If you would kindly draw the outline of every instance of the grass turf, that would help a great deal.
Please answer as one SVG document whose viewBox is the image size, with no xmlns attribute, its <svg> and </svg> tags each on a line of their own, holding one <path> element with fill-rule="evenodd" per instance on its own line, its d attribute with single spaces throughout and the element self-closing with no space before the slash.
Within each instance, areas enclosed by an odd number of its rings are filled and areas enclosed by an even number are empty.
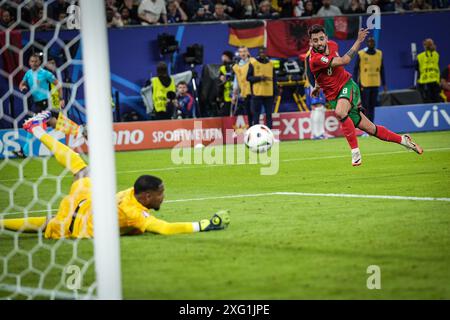
<svg viewBox="0 0 450 320">
<path fill-rule="evenodd" d="M 231 210 L 232 220 L 229 228 L 224 231 L 165 237 L 151 234 L 121 238 L 122 279 L 124 297 L 142 299 L 412 299 L 450 299 L 450 202 L 346 198 L 288 195 L 267 195 L 252 197 L 220 198 L 229 195 L 284 192 L 336 193 L 450 198 L 450 132 L 433 132 L 413 135 L 426 151 L 421 157 L 396 145 L 382 142 L 374 138 L 359 138 L 364 164 L 356 169 L 350 165 L 350 156 L 345 140 L 282 142 L 280 146 L 280 166 L 278 174 L 270 176 L 260 175 L 261 165 L 231 165 L 227 166 L 185 165 L 178 167 L 170 161 L 170 150 L 116 153 L 118 189 L 128 188 L 141 173 L 156 174 L 164 180 L 166 188 L 166 200 L 204 198 L 215 198 L 195 201 L 175 202 L 167 201 L 156 215 L 169 221 L 194 221 L 211 216 L 216 210 L 227 208 Z M 50 269 L 43 286 L 51 289 L 60 279 L 63 266 L 68 263 L 83 265 L 92 255 L 92 244 L 89 240 L 57 242 L 45 239 L 39 246 L 36 235 L 15 235 L 3 232 L 0 240 L 0 272 L 17 273 L 24 269 L 39 271 L 46 270 L 54 254 L 60 268 Z M 54 192 L 58 186 L 54 178 L 40 180 L 36 192 L 40 201 L 29 204 L 33 196 L 33 184 L 20 184 L 15 191 L 15 203 L 20 206 L 28 205 L 30 210 L 45 209 L 49 201 L 55 209 L 60 199 Z M 43 173 L 43 163 L 52 176 L 65 174 L 54 160 L 31 159 L 26 162 L 23 173 L 26 180 L 33 181 Z M 7 161 L 0 166 L 0 185 L 14 188 L 19 173 L 16 161 Z M 368 265 L 378 265 L 381 270 L 381 290 L 369 290 L 366 286 Z M 21 207 L 8 207 L 8 192 L 0 189 L 0 212 L 17 212 Z M 22 279 L 24 285 L 35 286 L 41 272 L 27 272 Z M 88 264 L 84 285 L 91 283 L 94 276 L 92 264 Z M 69 176 L 62 179 L 61 190 L 67 193 L 71 180 Z M 14 284 L 15 277 L 2 277 L 0 282 Z M 33 247 L 35 251 L 29 260 L 27 254 Z M 55 243 L 62 246 L 51 249 Z"/>
</svg>

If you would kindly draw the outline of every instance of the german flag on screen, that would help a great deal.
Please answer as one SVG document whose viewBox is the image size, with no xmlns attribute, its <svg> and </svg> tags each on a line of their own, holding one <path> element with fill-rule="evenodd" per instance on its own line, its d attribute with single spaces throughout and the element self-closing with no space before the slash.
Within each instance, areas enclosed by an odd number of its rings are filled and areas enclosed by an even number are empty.
<svg viewBox="0 0 450 320">
<path fill-rule="evenodd" d="M 236 47 L 241 46 L 245 46 L 251 48 L 260 47 L 264 45 L 265 26 L 263 21 L 254 21 L 250 22 L 234 23 L 229 24 L 229 44 Z"/>
</svg>

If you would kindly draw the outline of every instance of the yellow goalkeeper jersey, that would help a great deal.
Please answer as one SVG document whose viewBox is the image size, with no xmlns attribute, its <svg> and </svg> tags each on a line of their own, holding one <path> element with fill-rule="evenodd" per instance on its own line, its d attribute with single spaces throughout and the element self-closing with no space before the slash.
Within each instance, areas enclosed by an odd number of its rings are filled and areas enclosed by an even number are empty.
<svg viewBox="0 0 450 320">
<path fill-rule="evenodd" d="M 89 238 L 93 237 L 93 219 L 91 201 L 91 182 L 90 178 L 85 178 L 75 181 L 72 185 L 69 194 L 61 202 L 56 216 L 49 220 L 45 232 L 45 237 L 53 239 L 66 238 Z M 134 189 L 130 188 L 116 194 L 116 200 L 118 208 L 119 222 L 120 231 L 121 235 L 130 234 L 140 234 L 145 232 L 147 225 L 151 222 L 149 209 L 140 204 L 134 196 Z"/>
<path fill-rule="evenodd" d="M 134 195 L 134 188 L 130 188 L 116 194 L 116 200 L 118 207 L 120 234 L 139 234 L 144 233 L 150 216 L 149 209 L 148 209 L 138 202 Z"/>
</svg>

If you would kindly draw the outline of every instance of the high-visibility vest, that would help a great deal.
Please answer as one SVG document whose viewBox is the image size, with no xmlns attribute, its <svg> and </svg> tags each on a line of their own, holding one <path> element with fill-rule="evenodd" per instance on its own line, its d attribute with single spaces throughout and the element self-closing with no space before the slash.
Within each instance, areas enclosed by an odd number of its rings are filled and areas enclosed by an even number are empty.
<svg viewBox="0 0 450 320">
<path fill-rule="evenodd" d="M 382 57 L 382 53 L 380 50 L 376 50 L 375 54 L 369 54 L 363 49 L 358 52 L 360 60 L 360 82 L 363 87 L 379 87 L 381 84 L 381 73 Z"/>
<path fill-rule="evenodd" d="M 232 82 L 229 80 L 228 80 L 224 83 L 224 87 L 223 98 L 225 102 L 230 102 L 231 100 Z M 226 67 L 227 66 L 223 65 L 219 67 L 220 74 L 225 76 L 227 73 Z"/>
<path fill-rule="evenodd" d="M 50 83 L 51 100 L 52 108 L 57 110 L 60 109 L 60 97 L 59 92 L 55 85 L 52 83 Z"/>
<path fill-rule="evenodd" d="M 252 88 L 252 92 L 254 96 L 273 96 L 274 92 L 273 93 L 273 73 L 274 69 L 272 61 L 270 61 L 267 63 L 262 63 L 256 60 L 251 62 L 254 69 L 254 76 L 259 77 L 263 76 L 272 78 L 272 80 L 268 81 L 260 81 L 253 83 Z"/>
<path fill-rule="evenodd" d="M 254 58 L 250 58 L 248 62 L 244 65 L 239 66 L 241 65 L 235 64 L 232 68 L 236 76 L 240 91 L 240 95 L 243 97 L 247 97 L 251 94 L 250 87 L 250 83 L 246 80 L 247 76 L 249 64 L 250 63 L 255 60 Z"/>
<path fill-rule="evenodd" d="M 440 81 L 439 58 L 439 54 L 435 51 L 424 51 L 417 56 L 418 63 L 420 76 L 419 75 L 418 83 L 421 84 L 431 83 L 435 82 L 439 83 Z"/>
<path fill-rule="evenodd" d="M 155 112 L 164 112 L 166 111 L 167 101 L 167 93 L 171 91 L 175 92 L 176 91 L 175 86 L 175 82 L 173 77 L 169 77 L 171 78 L 171 82 L 169 86 L 165 87 L 161 82 L 158 77 L 155 77 L 151 79 L 151 80 L 153 91 L 153 103 Z"/>
</svg>

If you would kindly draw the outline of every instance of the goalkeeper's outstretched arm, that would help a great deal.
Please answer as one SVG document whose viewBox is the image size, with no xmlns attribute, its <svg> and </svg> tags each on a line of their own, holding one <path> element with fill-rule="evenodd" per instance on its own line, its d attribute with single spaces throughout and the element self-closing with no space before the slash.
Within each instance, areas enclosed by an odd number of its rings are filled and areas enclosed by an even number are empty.
<svg viewBox="0 0 450 320">
<path fill-rule="evenodd" d="M 210 219 L 205 219 L 198 222 L 177 222 L 171 223 L 157 218 L 153 216 L 147 217 L 147 222 L 146 231 L 149 232 L 164 235 L 171 235 L 187 233 L 202 232 L 207 231 L 220 230 L 225 229 L 228 225 L 230 221 L 230 217 L 228 211 L 223 210 L 218 212 Z"/>
</svg>

